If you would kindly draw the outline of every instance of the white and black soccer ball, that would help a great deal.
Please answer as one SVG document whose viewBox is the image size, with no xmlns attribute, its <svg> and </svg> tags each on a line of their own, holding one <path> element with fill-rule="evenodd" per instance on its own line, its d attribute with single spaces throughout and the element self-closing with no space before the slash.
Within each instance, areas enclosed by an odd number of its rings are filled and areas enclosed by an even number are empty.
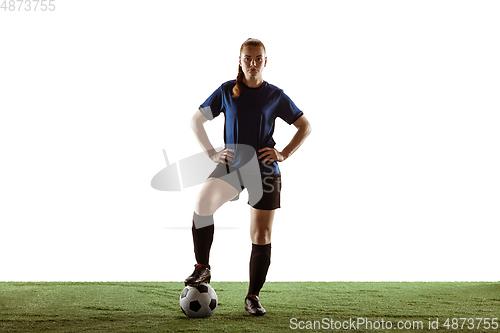
<svg viewBox="0 0 500 333">
<path fill-rule="evenodd" d="M 216 310 L 218 303 L 218 298 L 214 289 L 209 284 L 201 283 L 198 287 L 188 286 L 185 287 L 180 296 L 180 306 L 185 315 L 191 318 L 211 317 Z"/>
</svg>

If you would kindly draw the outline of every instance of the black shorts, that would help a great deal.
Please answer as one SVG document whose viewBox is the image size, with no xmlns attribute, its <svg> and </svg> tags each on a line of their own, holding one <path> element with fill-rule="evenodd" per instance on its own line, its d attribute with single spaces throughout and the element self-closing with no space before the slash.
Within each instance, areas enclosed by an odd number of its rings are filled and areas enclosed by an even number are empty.
<svg viewBox="0 0 500 333">
<path fill-rule="evenodd" d="M 253 186 L 246 180 L 249 179 L 248 175 L 244 174 L 237 169 L 231 169 L 225 164 L 219 163 L 208 178 L 218 178 L 223 180 L 230 184 L 238 191 L 238 195 L 230 201 L 235 201 L 239 199 L 239 195 L 246 187 L 249 194 L 249 199 L 248 204 L 257 209 L 266 210 L 272 210 L 280 208 L 281 176 L 281 174 L 273 175 L 260 175 L 260 182 L 259 186 Z"/>
</svg>

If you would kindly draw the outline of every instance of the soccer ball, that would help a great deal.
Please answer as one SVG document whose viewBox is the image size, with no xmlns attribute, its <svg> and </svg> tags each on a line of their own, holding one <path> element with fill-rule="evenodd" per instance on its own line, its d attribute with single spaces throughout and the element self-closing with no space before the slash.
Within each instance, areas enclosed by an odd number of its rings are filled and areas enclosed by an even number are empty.
<svg viewBox="0 0 500 333">
<path fill-rule="evenodd" d="M 180 306 L 184 314 L 189 317 L 193 318 L 210 317 L 215 311 L 217 307 L 218 303 L 218 299 L 217 295 L 214 290 L 211 286 L 205 283 L 201 283 L 198 287 L 188 286 L 185 287 L 180 296 Z"/>
</svg>

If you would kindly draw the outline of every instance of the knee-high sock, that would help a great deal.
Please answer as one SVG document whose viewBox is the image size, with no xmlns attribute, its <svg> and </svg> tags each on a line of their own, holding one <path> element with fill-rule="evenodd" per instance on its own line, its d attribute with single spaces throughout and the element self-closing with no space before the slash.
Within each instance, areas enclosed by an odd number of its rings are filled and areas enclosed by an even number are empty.
<svg viewBox="0 0 500 333">
<path fill-rule="evenodd" d="M 195 256 L 197 263 L 202 264 L 209 265 L 209 255 L 213 239 L 214 232 L 213 215 L 207 216 L 200 216 L 194 213 L 193 218 L 193 222 L 192 229 L 194 248 Z"/>
<path fill-rule="evenodd" d="M 270 243 L 265 245 L 260 245 L 252 244 L 252 249 L 250 261 L 250 281 L 249 286 L 248 295 L 255 294 L 253 295 L 258 295 L 265 282 L 269 266 L 270 266 L 271 246 Z"/>
</svg>

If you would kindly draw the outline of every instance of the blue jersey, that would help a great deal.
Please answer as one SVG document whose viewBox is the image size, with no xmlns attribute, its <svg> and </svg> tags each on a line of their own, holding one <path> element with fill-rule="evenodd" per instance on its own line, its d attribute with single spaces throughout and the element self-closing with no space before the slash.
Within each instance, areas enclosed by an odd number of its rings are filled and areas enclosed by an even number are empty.
<svg viewBox="0 0 500 333">
<path fill-rule="evenodd" d="M 236 80 L 231 80 L 224 83 L 200 106 L 200 110 L 208 120 L 212 120 L 221 113 L 225 114 L 224 141 L 226 147 L 235 147 L 239 144 L 252 146 L 259 157 L 262 153 L 257 151 L 266 147 L 274 148 L 275 144 L 273 137 L 275 125 L 275 120 L 278 116 L 290 125 L 296 121 L 303 113 L 281 89 L 265 81 L 258 88 L 251 88 L 240 82 L 241 93 L 238 98 L 232 98 L 232 89 L 236 84 Z M 265 165 L 259 162 L 261 173 L 267 175 L 274 175 L 280 173 L 277 161 L 269 165 Z M 239 154 L 235 153 L 235 160 L 229 165 L 238 169 L 243 160 L 238 158 Z"/>
</svg>

